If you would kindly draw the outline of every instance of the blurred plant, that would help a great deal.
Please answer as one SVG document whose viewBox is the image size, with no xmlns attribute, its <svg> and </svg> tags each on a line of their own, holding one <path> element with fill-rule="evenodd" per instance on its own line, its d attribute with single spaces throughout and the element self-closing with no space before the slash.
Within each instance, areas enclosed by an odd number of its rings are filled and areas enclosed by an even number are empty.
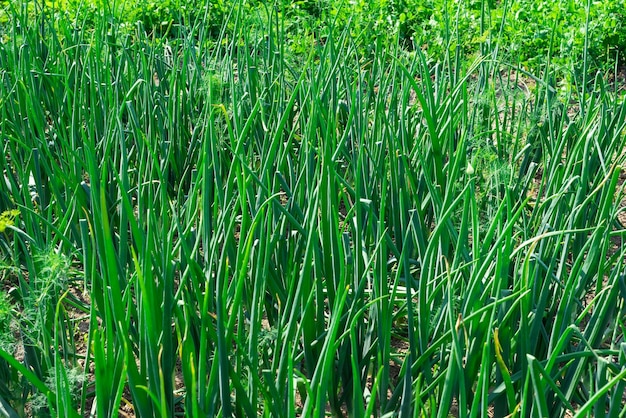
<svg viewBox="0 0 626 418">
<path fill-rule="evenodd" d="M 10 257 L 12 253 L 13 244 L 10 239 L 9 230 L 14 227 L 16 218 L 20 215 L 20 211 L 16 209 L 12 210 L 4 211 L 0 216 L 0 256 L 4 259 Z"/>
<path fill-rule="evenodd" d="M 12 210 L 5 211 L 1 214 L 0 215 L 0 233 L 3 233 L 9 227 L 13 226 L 15 222 L 15 218 L 20 214 L 20 211 L 16 209 Z"/>
<path fill-rule="evenodd" d="M 0 290 L 0 349 L 1 349 L 7 352 L 13 352 L 15 341 L 14 333 L 15 329 L 15 318 L 13 310 L 14 310 L 13 304 L 10 302 L 10 298 L 5 290 Z M 4 270 L 4 266 L 0 266 L 0 270 Z"/>
</svg>

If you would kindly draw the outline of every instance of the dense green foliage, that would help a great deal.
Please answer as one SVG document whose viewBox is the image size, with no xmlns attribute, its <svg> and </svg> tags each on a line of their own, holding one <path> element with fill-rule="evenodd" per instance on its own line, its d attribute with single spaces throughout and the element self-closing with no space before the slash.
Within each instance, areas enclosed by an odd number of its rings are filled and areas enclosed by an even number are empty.
<svg viewBox="0 0 626 418">
<path fill-rule="evenodd" d="M 506 60 L 533 69 L 542 64 L 548 54 L 557 64 L 568 65 L 581 61 L 585 50 L 593 60 L 592 68 L 608 69 L 616 59 L 621 60 L 626 52 L 626 0 L 610 0 L 594 1 L 574 0 L 562 1 L 550 0 L 480 1 L 407 0 L 345 1 L 323 0 L 277 1 L 272 4 L 257 0 L 249 0 L 242 6 L 245 18 L 262 15 L 267 19 L 268 9 L 277 11 L 289 43 L 294 43 L 304 52 L 311 45 L 304 42 L 314 34 L 327 36 L 327 23 L 332 21 L 337 29 L 349 26 L 351 34 L 361 38 L 361 47 L 372 44 L 377 37 L 386 37 L 388 42 L 398 37 L 405 48 L 424 48 L 430 61 L 439 61 L 449 53 L 465 56 L 501 46 Z M 228 19 L 232 4 L 223 0 L 123 0 L 112 2 L 96 0 L 31 0 L 23 3 L 0 0 L 0 22 L 7 22 L 12 8 L 27 8 L 31 14 L 42 11 L 50 14 L 52 18 L 69 20 L 79 27 L 92 26 L 97 18 L 113 19 L 119 23 L 117 30 L 121 32 L 132 31 L 139 22 L 142 29 L 158 37 L 178 37 L 180 27 L 202 19 L 203 25 L 202 32 L 209 32 L 209 38 L 216 38 L 223 27 L 232 36 L 236 22 Z"/>
<path fill-rule="evenodd" d="M 598 70 L 622 46 L 620 2 L 593 3 L 593 9 L 577 2 L 353 2 L 313 1 L 200 5 L 193 1 L 120 4 L 106 8 L 87 2 L 7 7 L 0 45 L 0 273 L 0 416 L 116 416 L 121 409 L 141 417 L 274 416 L 488 416 L 626 416 L 626 251 L 623 219 L 626 107 L 618 83 L 609 84 Z"/>
</svg>

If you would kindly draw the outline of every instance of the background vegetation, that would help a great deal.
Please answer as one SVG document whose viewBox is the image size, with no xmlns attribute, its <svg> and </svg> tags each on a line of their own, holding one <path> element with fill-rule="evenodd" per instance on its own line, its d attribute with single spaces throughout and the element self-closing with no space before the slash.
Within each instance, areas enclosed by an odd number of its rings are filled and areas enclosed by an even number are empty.
<svg viewBox="0 0 626 418">
<path fill-rule="evenodd" d="M 0 416 L 37 416 L 373 416 L 626 416 L 626 296 L 623 163 L 626 115 L 621 68 L 624 16 L 621 2 L 412 2 L 328 2 L 190 2 L 92 3 L 3 3 L 0 50 L 0 170 Z"/>
</svg>

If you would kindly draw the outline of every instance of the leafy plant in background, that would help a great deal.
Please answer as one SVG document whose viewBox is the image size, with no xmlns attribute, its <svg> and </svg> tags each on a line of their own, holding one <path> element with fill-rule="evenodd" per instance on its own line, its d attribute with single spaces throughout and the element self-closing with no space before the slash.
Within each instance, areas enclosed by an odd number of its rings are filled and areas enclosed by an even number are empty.
<svg viewBox="0 0 626 418">
<path fill-rule="evenodd" d="M 602 69 L 602 64 L 609 63 L 617 56 L 620 63 L 623 65 L 626 59 L 626 2 L 622 1 L 616 1 L 614 2 L 606 2 L 594 3 L 590 10 L 590 30 L 592 34 L 589 44 L 591 54 L 598 62 Z"/>
<path fill-rule="evenodd" d="M 139 23 L 141 28 L 156 38 L 167 37 L 177 37 L 181 25 L 191 24 L 199 19 L 203 19 L 207 24 L 204 29 L 213 37 L 217 37 L 231 6 L 220 0 L 195 0 L 191 1 L 169 0 L 160 1 L 144 0 L 123 0 L 112 2 L 96 0 L 57 0 L 53 1 L 45 0 L 31 0 L 27 2 L 14 2 L 7 0 L 0 3 L 0 19 L 8 24 L 12 9 L 25 10 L 32 16 L 38 13 L 43 14 L 50 14 L 49 24 L 54 24 L 62 19 L 69 19 L 77 28 L 84 27 L 93 27 L 97 21 L 103 19 L 114 20 L 122 24 L 116 27 L 117 35 L 126 34 L 135 30 Z"/>
</svg>

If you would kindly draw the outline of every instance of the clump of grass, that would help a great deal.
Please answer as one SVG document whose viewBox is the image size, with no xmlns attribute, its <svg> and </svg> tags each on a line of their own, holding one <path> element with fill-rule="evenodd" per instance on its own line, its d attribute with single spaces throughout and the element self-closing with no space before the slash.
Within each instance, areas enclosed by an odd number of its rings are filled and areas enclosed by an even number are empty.
<svg viewBox="0 0 626 418">
<path fill-rule="evenodd" d="M 142 417 L 173 416 L 181 410 L 188 416 L 322 416 L 449 415 L 550 416 L 624 410 L 624 298 L 621 289 L 625 250 L 614 243 L 625 236 L 617 221 L 624 190 L 620 184 L 626 111 L 622 98 L 607 89 L 600 76 L 565 98 L 554 93 L 555 68 L 547 61 L 535 75 L 502 59 L 497 46 L 485 41 L 479 58 L 468 60 L 448 52 L 436 66 L 421 50 L 406 51 L 398 39 L 356 37 L 350 26 L 329 23 L 304 54 L 285 49 L 287 34 L 278 8 L 269 8 L 249 22 L 240 3 L 217 41 L 206 32 L 203 19 L 179 28 L 178 37 L 166 42 L 143 32 L 125 33 L 115 19 L 97 20 L 93 28 L 78 30 L 65 21 L 46 22 L 47 37 L 24 14 L 14 16 L 9 45 L 0 45 L 4 82 L 0 84 L 0 133 L 4 137 L 0 197 L 17 207 L 6 248 L 16 275 L 20 357 L 0 348 L 0 368 L 10 383 L 0 387 L 0 405 L 11 417 L 22 416 L 25 402 L 36 402 L 38 415 L 81 416 L 90 404 L 98 416 L 115 416 L 124 402 Z M 83 334 L 74 334 L 77 317 L 89 323 Z M 520 77 L 537 88 L 517 89 Z M 78 288 L 89 293 L 89 304 L 75 294 Z M 33 100 L 30 90 L 42 91 L 42 100 Z M 567 110 L 578 99 L 576 115 Z"/>
</svg>

